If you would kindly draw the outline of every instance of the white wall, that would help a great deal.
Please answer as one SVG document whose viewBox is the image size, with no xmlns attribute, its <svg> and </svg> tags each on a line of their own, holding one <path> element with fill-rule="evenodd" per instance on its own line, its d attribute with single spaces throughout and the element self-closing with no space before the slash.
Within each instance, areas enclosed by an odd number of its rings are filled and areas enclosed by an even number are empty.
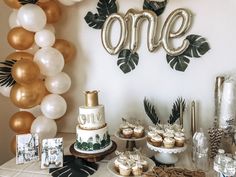
<svg viewBox="0 0 236 177">
<path fill-rule="evenodd" d="M 1 120 L 0 127 L 0 164 L 1 164 L 13 157 L 13 155 L 10 151 L 10 143 L 12 138 L 15 134 L 10 130 L 9 125 L 9 121 L 10 117 L 16 110 L 15 106 L 10 102 L 9 98 L 4 97 L 0 93 L 0 122 Z M 4 59 L 12 50 L 7 43 L 7 38 L 6 38 L 8 30 L 9 30 L 8 23 L 8 18 L 10 11 L 8 7 L 2 2 L 4 1 L 0 1 L 0 60 Z"/>
<path fill-rule="evenodd" d="M 192 59 L 186 71 L 180 72 L 172 70 L 166 61 L 165 55 L 165 51 L 161 49 L 154 53 L 149 53 L 146 46 L 146 32 L 147 22 L 142 29 L 142 34 L 141 45 L 138 51 L 140 58 L 139 64 L 135 70 L 128 74 L 124 75 L 116 65 L 117 57 L 109 55 L 102 46 L 100 30 L 95 30 L 89 27 L 83 19 L 88 11 L 96 12 L 95 11 L 97 1 L 91 1 L 87 0 L 72 7 L 66 7 L 64 12 L 62 21 L 57 25 L 57 35 L 74 42 L 77 47 L 77 58 L 71 63 L 66 66 L 66 71 L 71 75 L 73 82 L 70 92 L 65 95 L 69 103 L 69 110 L 65 118 L 61 120 L 60 128 L 65 131 L 74 131 L 77 123 L 78 107 L 84 104 L 84 100 L 83 91 L 96 89 L 100 90 L 100 103 L 104 104 L 106 109 L 106 118 L 111 132 L 114 132 L 120 122 L 121 117 L 131 117 L 141 119 L 146 123 L 150 123 L 143 109 L 143 101 L 144 97 L 148 97 L 158 108 L 158 113 L 163 122 L 167 121 L 173 103 L 177 97 L 182 96 L 187 100 L 188 106 L 192 100 L 196 100 L 198 104 L 198 110 L 199 126 L 206 128 L 212 125 L 214 104 L 214 84 L 216 76 L 234 71 L 236 67 L 235 54 L 235 41 L 236 21 L 232 19 L 236 16 L 236 2 L 232 0 L 223 3 L 218 0 L 188 0 L 169 1 L 166 9 L 164 13 L 161 17 L 161 25 L 170 13 L 170 12 L 178 8 L 185 8 L 190 9 L 193 14 L 193 24 L 188 34 L 198 34 L 204 36 L 210 42 L 211 50 L 200 59 Z M 143 0 L 118 0 L 119 4 L 119 12 L 125 14 L 128 9 L 132 8 L 141 9 Z M 189 129 L 189 125 L 190 113 L 188 109 L 185 115 L 186 125 L 186 129 Z M 117 38 L 119 30 L 113 30 L 114 37 Z"/>
<path fill-rule="evenodd" d="M 105 104 L 106 114 L 106 119 L 111 133 L 114 133 L 121 121 L 121 117 L 130 117 L 140 119 L 147 124 L 151 124 L 144 111 L 143 106 L 143 101 L 144 97 L 148 98 L 158 107 L 158 114 L 164 122 L 166 122 L 172 107 L 172 103 L 180 96 L 184 97 L 187 101 L 188 105 L 193 99 L 198 102 L 199 110 L 198 114 L 199 122 L 199 126 L 206 128 L 212 125 L 214 102 L 214 87 L 215 77 L 220 74 L 234 72 L 236 67 L 235 54 L 235 40 L 236 22 L 234 18 L 236 15 L 236 0 L 230 0 L 224 2 L 217 0 L 177 0 L 170 0 L 164 13 L 161 17 L 161 25 L 170 12 L 178 8 L 187 8 L 191 10 L 193 14 L 193 24 L 188 34 L 198 34 L 206 37 L 210 44 L 211 49 L 206 55 L 199 59 L 193 59 L 184 73 L 172 70 L 166 61 L 164 49 L 160 49 L 154 53 L 149 53 L 146 46 L 146 32 L 147 23 L 145 23 L 142 29 L 142 34 L 141 45 L 138 51 L 140 58 L 139 64 L 135 70 L 128 74 L 124 75 L 116 65 L 117 57 L 109 55 L 102 46 L 100 30 L 95 30 L 89 27 L 83 19 L 88 11 L 95 12 L 96 8 L 97 0 L 85 0 L 77 5 L 69 7 L 63 7 L 63 15 L 61 20 L 56 26 L 56 34 L 58 38 L 63 38 L 73 42 L 77 48 L 77 56 L 75 60 L 65 66 L 65 70 L 72 77 L 72 87 L 65 97 L 68 103 L 68 110 L 66 115 L 62 119 L 58 121 L 60 131 L 75 132 L 75 127 L 77 123 L 78 107 L 84 104 L 84 100 L 83 91 L 96 89 L 100 91 L 100 103 Z M 117 0 L 119 4 L 119 12 L 125 14 L 128 9 L 132 8 L 141 9 L 143 0 Z M 1 40 L 6 37 L 6 31 L 7 13 L 1 13 Z M 189 121 L 190 117 L 189 106 L 185 116 L 185 127 L 189 131 Z M 9 107 L 10 103 L 7 99 L 1 97 L 1 102 L 6 104 L 0 109 L 3 110 Z M 1 57 L 5 56 L 6 48 L 9 50 L 9 46 L 5 47 L 5 40 L 1 49 Z M 1 12 L 10 11 L 5 6 L 1 6 Z M 115 34 L 119 29 L 113 31 L 115 40 L 119 37 Z M 8 128 L 8 119 L 3 124 Z M 8 110 L 0 113 L 8 115 Z M 3 134 L 8 134 L 6 129 Z"/>
</svg>

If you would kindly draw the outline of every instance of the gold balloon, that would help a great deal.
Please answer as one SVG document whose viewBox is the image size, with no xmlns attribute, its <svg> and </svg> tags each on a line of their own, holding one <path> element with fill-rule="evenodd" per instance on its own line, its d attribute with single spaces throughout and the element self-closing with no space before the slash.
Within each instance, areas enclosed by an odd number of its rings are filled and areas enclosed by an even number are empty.
<svg viewBox="0 0 236 177">
<path fill-rule="evenodd" d="M 51 1 L 41 3 L 39 2 L 38 4 L 44 11 L 47 17 L 47 23 L 54 23 L 58 22 L 61 16 L 61 9 L 59 5 L 56 1 L 53 0 L 49 0 Z"/>
<path fill-rule="evenodd" d="M 43 98 L 46 94 L 46 89 L 43 81 L 42 80 L 39 80 L 35 81 L 29 85 L 21 85 L 17 83 L 12 87 L 10 94 L 10 98 L 13 103 L 14 104 L 18 107 L 20 108 L 27 109 L 31 108 L 40 104 Z"/>
<path fill-rule="evenodd" d="M 38 79 L 40 75 L 40 70 L 37 64 L 31 60 L 26 59 L 22 59 L 18 61 L 13 65 L 11 72 L 12 76 L 17 83 L 22 84 L 29 84 L 33 82 L 33 81 Z"/>
<path fill-rule="evenodd" d="M 65 62 L 66 63 L 67 63 L 73 59 L 75 55 L 76 51 L 75 46 L 71 43 L 63 39 L 56 39 L 55 44 L 52 46 L 61 52 L 64 58 Z"/>
<path fill-rule="evenodd" d="M 15 9 L 19 9 L 21 6 L 20 2 L 18 1 L 20 0 L 4 0 L 5 3 L 10 7 Z"/>
<path fill-rule="evenodd" d="M 30 132 L 31 126 L 35 118 L 33 114 L 29 112 L 25 111 L 20 111 L 16 113 L 10 118 L 10 120 L 9 124 L 11 129 L 15 132 L 19 134 L 31 133 Z"/>
<path fill-rule="evenodd" d="M 33 45 L 34 41 L 34 33 L 26 30 L 24 28 L 20 27 L 15 27 L 10 30 L 7 37 L 8 41 L 9 44 L 14 48 L 18 50 L 25 50 L 29 48 Z"/>
<path fill-rule="evenodd" d="M 14 136 L 11 141 L 10 147 L 11 151 L 15 156 L 16 152 L 16 136 Z"/>
<path fill-rule="evenodd" d="M 14 52 L 12 53 L 6 57 L 6 59 L 10 59 L 17 60 L 26 59 L 33 60 L 34 56 L 32 54 L 25 52 Z"/>
</svg>

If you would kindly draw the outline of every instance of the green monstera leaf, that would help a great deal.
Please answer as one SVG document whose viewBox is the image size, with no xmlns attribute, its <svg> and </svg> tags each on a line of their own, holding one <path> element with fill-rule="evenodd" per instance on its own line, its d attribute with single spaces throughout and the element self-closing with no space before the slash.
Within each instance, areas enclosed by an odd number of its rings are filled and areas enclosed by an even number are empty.
<svg viewBox="0 0 236 177">
<path fill-rule="evenodd" d="M 16 82 L 13 78 L 11 74 L 11 72 L 13 65 L 17 62 L 14 60 L 5 60 L 4 62 L 0 62 L 0 64 L 3 66 L 0 66 L 0 86 L 4 86 L 9 87 L 15 84 Z"/>
<path fill-rule="evenodd" d="M 95 29 L 102 29 L 103 25 L 105 22 L 108 16 L 112 14 L 117 12 L 117 9 L 116 0 L 99 0 L 99 2 L 97 4 L 97 9 L 98 13 L 93 14 L 92 12 L 88 12 L 84 18 L 87 24 L 91 27 Z"/>
<path fill-rule="evenodd" d="M 98 4 L 97 5 L 97 9 L 100 16 L 104 16 L 107 17 L 113 13 L 117 13 L 117 9 L 116 0 L 99 0 Z"/>
<path fill-rule="evenodd" d="M 35 4 L 39 1 L 37 0 L 17 0 L 19 1 L 21 5 L 30 4 Z"/>
<path fill-rule="evenodd" d="M 162 1 L 160 2 L 156 1 L 144 0 L 143 7 L 143 9 L 151 10 L 154 11 L 157 16 L 160 16 L 164 11 L 167 4 L 167 0 Z"/>
<path fill-rule="evenodd" d="M 91 27 L 95 29 L 101 29 L 106 19 L 106 17 L 102 16 L 97 15 L 99 14 L 93 14 L 92 12 L 88 12 L 86 16 L 84 18 L 87 24 Z"/>
<path fill-rule="evenodd" d="M 188 66 L 188 65 L 190 61 L 185 55 L 182 54 L 178 56 L 173 56 L 167 55 L 167 62 L 170 64 L 171 68 L 176 69 L 174 70 L 183 71 L 181 72 L 185 71 Z"/>
<path fill-rule="evenodd" d="M 186 56 L 198 58 L 205 54 L 206 52 L 210 50 L 209 44 L 207 43 L 206 39 L 202 37 L 199 35 L 190 35 L 185 38 L 188 39 L 190 43 L 189 47 L 188 48 L 184 53 Z"/>
<path fill-rule="evenodd" d="M 132 51 L 128 49 L 123 49 L 119 54 L 118 58 L 120 59 L 117 62 L 117 64 L 123 72 L 123 73 L 127 74 L 125 73 L 131 72 L 129 71 L 136 69 L 134 68 L 138 65 L 139 59 L 139 55 L 135 52 L 136 53 L 132 53 Z"/>
<path fill-rule="evenodd" d="M 189 43 L 190 43 L 188 48 L 181 54 L 177 56 L 174 56 L 166 55 L 167 61 L 170 65 L 172 69 L 176 69 L 175 70 L 184 72 L 188 66 L 189 62 L 190 62 L 190 58 L 198 58 L 200 57 L 209 51 L 210 49 L 209 45 L 205 38 L 204 38 L 199 35 L 192 35 L 194 34 L 187 36 L 186 39 L 188 39 Z"/>
</svg>

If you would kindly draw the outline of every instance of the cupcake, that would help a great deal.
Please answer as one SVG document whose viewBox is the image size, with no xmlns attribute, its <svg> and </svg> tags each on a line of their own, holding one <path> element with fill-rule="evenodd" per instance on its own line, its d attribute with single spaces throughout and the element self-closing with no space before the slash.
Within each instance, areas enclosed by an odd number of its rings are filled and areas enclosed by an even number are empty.
<svg viewBox="0 0 236 177">
<path fill-rule="evenodd" d="M 157 147 L 160 147 L 162 144 L 163 139 L 162 138 L 160 135 L 155 135 L 157 136 L 152 137 L 150 141 L 151 141 L 151 144 Z"/>
<path fill-rule="evenodd" d="M 133 129 L 129 128 L 125 128 L 127 129 L 123 129 L 122 132 L 123 136 L 126 138 L 131 138 L 133 135 Z"/>
<path fill-rule="evenodd" d="M 157 127 L 155 126 L 149 126 L 149 130 L 152 131 L 158 130 L 157 129 Z"/>
<path fill-rule="evenodd" d="M 174 138 L 166 137 L 165 139 L 164 137 L 163 143 L 165 148 L 173 148 L 175 144 L 175 139 Z"/>
<path fill-rule="evenodd" d="M 136 138 L 140 138 L 144 136 L 144 127 L 142 126 L 136 126 L 133 131 L 134 131 L 134 137 Z"/>
<path fill-rule="evenodd" d="M 151 138 L 157 135 L 157 132 L 155 131 L 149 131 L 148 134 L 148 138 Z"/>
<path fill-rule="evenodd" d="M 175 141 L 175 146 L 179 147 L 183 147 L 185 142 L 185 137 L 181 136 L 176 136 L 174 137 Z"/>
<path fill-rule="evenodd" d="M 143 171 L 143 166 L 138 162 L 134 163 L 134 165 L 132 167 L 132 174 L 135 176 L 141 176 L 141 175 Z"/>
<path fill-rule="evenodd" d="M 125 176 L 129 176 L 131 174 L 132 168 L 130 167 L 131 166 L 126 163 L 122 163 L 120 164 L 119 165 L 119 171 L 120 175 Z"/>
<path fill-rule="evenodd" d="M 156 133 L 163 137 L 164 132 L 165 134 L 164 130 L 158 129 L 157 128 Z"/>
<path fill-rule="evenodd" d="M 177 137 L 185 137 L 185 134 L 181 132 L 176 132 L 174 135 Z"/>
<path fill-rule="evenodd" d="M 169 133 L 174 134 L 175 132 L 176 131 L 170 128 L 166 128 L 165 131 L 167 133 Z"/>
<path fill-rule="evenodd" d="M 133 129 L 134 129 L 136 125 L 132 123 L 128 122 L 127 121 L 128 126 Z"/>
<path fill-rule="evenodd" d="M 125 161 L 122 160 L 118 158 L 114 161 L 115 170 L 118 171 L 119 171 L 119 165 L 125 162 Z"/>
<path fill-rule="evenodd" d="M 166 137 L 173 138 L 174 138 L 174 134 L 172 133 L 167 132 L 163 134 L 164 138 Z"/>
</svg>

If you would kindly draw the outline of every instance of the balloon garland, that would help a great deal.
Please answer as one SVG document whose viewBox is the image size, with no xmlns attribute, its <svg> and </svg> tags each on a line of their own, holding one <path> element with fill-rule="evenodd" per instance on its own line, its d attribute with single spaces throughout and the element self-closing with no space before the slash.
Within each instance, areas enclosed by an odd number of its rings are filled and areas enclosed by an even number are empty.
<svg viewBox="0 0 236 177">
<path fill-rule="evenodd" d="M 61 95 L 69 90 L 71 85 L 71 78 L 64 72 L 62 72 L 65 63 L 69 62 L 74 58 L 76 51 L 74 45 L 69 41 L 62 39 L 56 39 L 55 34 L 55 29 L 52 24 L 58 22 L 60 19 L 62 12 L 61 8 L 56 0 L 3 0 L 9 7 L 14 9 L 9 18 L 10 31 L 8 32 L 7 39 L 10 46 L 16 50 L 16 51 L 8 55 L 5 61 L 0 63 L 0 92 L 1 94 L 10 98 L 14 105 L 21 109 L 26 109 L 26 110 L 17 112 L 11 116 L 9 124 L 10 128 L 17 134 L 32 133 L 38 133 L 41 140 L 45 138 L 53 138 L 57 132 L 57 126 L 55 119 L 61 118 L 66 112 L 67 108 L 67 104 L 65 100 Z M 36 117 L 30 112 L 27 109 L 33 108 L 40 105 L 42 115 Z M 65 5 L 72 5 L 80 1 L 76 0 L 58 0 Z M 16 137 L 13 137 L 11 144 L 11 151 L 15 154 L 16 144 Z"/>
</svg>

